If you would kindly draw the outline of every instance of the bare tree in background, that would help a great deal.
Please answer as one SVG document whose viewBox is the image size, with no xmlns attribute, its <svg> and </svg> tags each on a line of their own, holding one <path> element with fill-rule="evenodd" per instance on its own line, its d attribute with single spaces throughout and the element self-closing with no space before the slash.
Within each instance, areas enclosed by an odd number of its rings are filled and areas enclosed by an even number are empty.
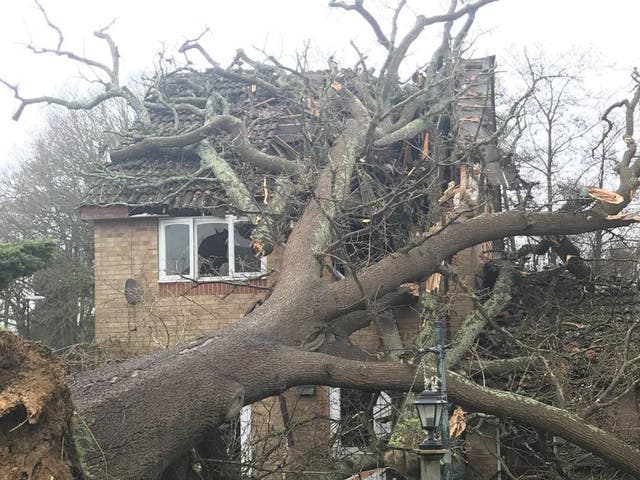
<svg viewBox="0 0 640 480">
<path fill-rule="evenodd" d="M 584 137 L 593 126 L 595 118 L 589 120 L 588 113 L 595 117 L 593 110 L 584 102 L 585 94 L 582 80 L 585 58 L 571 58 L 547 59 L 541 52 L 535 55 L 527 54 L 525 71 L 521 74 L 524 82 L 532 91 L 521 119 L 523 129 L 518 143 L 522 164 L 535 173 L 531 177 L 541 179 L 541 192 L 544 199 L 544 207 L 549 211 L 553 211 L 562 199 L 562 193 L 557 191 L 562 179 L 581 174 L 578 159 L 573 155 L 585 147 Z"/>
<path fill-rule="evenodd" d="M 103 103 L 91 112 L 79 111 L 50 111 L 47 116 L 46 126 L 26 149 L 18 155 L 16 166 L 4 173 L 0 180 L 0 220 L 5 227 L 2 231 L 2 241 L 19 241 L 46 237 L 54 240 L 58 247 L 49 265 L 32 276 L 13 283 L 2 294 L 2 309 L 5 322 L 24 334 L 29 319 L 29 338 L 42 341 L 53 348 L 63 348 L 71 345 L 90 341 L 93 336 L 93 234 L 90 224 L 80 220 L 79 207 L 86 196 L 91 174 L 98 172 L 102 161 L 102 153 L 111 142 L 115 145 L 117 132 L 126 130 L 126 120 L 124 105 L 118 105 Z M 35 293 L 45 299 L 30 303 L 27 297 Z"/>
</svg>

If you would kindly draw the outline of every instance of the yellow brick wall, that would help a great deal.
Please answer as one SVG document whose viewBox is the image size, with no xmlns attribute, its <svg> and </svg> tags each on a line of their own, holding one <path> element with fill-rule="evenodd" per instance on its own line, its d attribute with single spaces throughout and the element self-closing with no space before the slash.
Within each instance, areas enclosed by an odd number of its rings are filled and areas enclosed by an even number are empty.
<svg viewBox="0 0 640 480">
<path fill-rule="evenodd" d="M 95 268 L 96 342 L 117 342 L 132 350 L 143 352 L 154 348 L 175 345 L 205 334 L 236 321 L 240 318 L 251 303 L 262 296 L 262 290 L 246 293 L 184 295 L 161 293 L 158 282 L 158 220 L 154 218 L 129 218 L 95 221 Z M 128 304 L 124 296 L 124 283 L 129 278 L 135 279 L 143 289 L 143 301 L 136 306 Z"/>
</svg>

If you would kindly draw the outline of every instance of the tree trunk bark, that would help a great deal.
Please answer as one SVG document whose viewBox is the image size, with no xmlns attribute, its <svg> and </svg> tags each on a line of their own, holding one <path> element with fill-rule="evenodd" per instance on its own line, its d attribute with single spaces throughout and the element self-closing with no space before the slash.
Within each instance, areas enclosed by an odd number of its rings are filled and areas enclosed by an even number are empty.
<svg viewBox="0 0 640 480">
<path fill-rule="evenodd" d="M 269 327 L 262 327 L 259 320 L 267 324 L 265 317 L 258 316 L 217 332 L 212 336 L 189 344 L 109 366 L 101 370 L 77 377 L 71 387 L 78 414 L 74 420 L 73 440 L 78 445 L 85 469 L 97 479 L 144 480 L 158 479 L 168 465 L 203 439 L 219 424 L 236 416 L 241 406 L 278 393 L 294 385 L 311 383 L 338 386 L 348 386 L 374 390 L 385 389 L 406 391 L 412 384 L 417 391 L 422 388 L 421 381 L 414 382 L 416 371 L 409 365 L 380 362 L 360 362 L 285 346 L 269 339 Z M 450 401 L 472 410 L 508 417 L 550 432 L 594 453 L 621 469 L 640 477 L 640 453 L 611 434 L 587 424 L 580 418 L 565 411 L 519 395 L 485 388 L 450 372 L 448 378 Z M 58 441 L 51 451 L 43 451 L 41 459 L 60 458 Z M 9 471 L 16 466 L 16 459 L 5 455 L 3 467 Z M 41 448 L 43 438 L 35 435 L 28 440 L 30 447 Z M 72 462 L 67 462 L 67 476 L 60 474 L 55 478 L 73 478 Z M 11 392 L 4 382 L 0 399 L 5 400 Z M 66 401 L 53 409 L 69 412 L 70 403 Z M 30 391 L 30 385 L 21 385 L 22 392 Z M 12 368 L 5 361 L 2 372 Z M 8 418 L 6 408 L 1 421 Z M 67 434 L 66 445 L 73 444 Z"/>
</svg>

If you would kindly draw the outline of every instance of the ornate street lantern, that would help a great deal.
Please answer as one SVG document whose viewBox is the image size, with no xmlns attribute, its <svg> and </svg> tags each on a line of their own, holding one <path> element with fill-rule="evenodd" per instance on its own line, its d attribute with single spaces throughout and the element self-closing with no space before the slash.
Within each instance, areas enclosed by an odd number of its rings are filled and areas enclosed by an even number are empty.
<svg viewBox="0 0 640 480">
<path fill-rule="evenodd" d="M 428 389 L 419 394 L 414 402 L 422 427 L 427 431 L 428 435 L 426 439 L 419 445 L 419 450 L 438 450 L 443 448 L 443 444 L 441 438 L 435 439 L 435 429 L 440 426 L 444 412 L 447 408 L 447 401 L 443 394 L 440 390 L 430 390 Z"/>
</svg>

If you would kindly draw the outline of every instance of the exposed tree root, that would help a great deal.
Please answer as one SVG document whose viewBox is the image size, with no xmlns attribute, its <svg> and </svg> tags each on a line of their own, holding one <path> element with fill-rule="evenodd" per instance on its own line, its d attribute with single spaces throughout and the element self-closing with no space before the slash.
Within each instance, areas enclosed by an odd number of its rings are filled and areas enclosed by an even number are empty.
<svg viewBox="0 0 640 480">
<path fill-rule="evenodd" d="M 48 349 L 6 332 L 0 332 L 0 477 L 4 480 L 76 480 L 84 478 L 80 467 L 77 453 L 70 434 L 70 429 L 73 407 L 66 381 L 67 370 L 63 362 L 55 357 Z"/>
</svg>

